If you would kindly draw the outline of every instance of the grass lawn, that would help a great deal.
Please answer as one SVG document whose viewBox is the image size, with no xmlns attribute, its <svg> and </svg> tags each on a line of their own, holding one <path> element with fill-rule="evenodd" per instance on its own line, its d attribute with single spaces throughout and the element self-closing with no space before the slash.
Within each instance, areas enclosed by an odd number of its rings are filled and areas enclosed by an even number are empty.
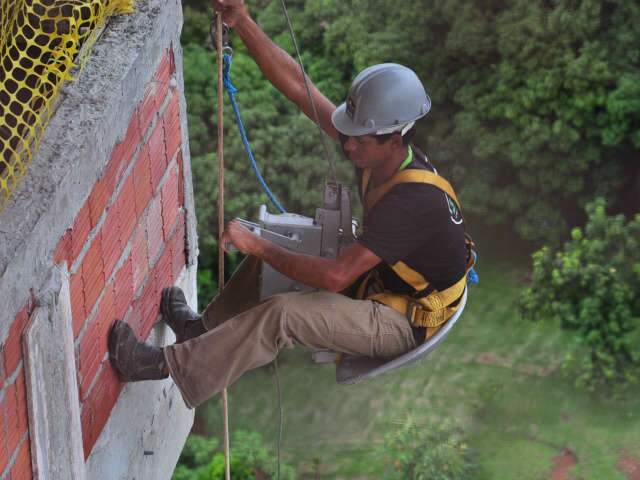
<svg viewBox="0 0 640 480">
<path fill-rule="evenodd" d="M 602 480 L 625 478 L 617 466 L 621 452 L 640 460 L 640 388 L 617 398 L 605 392 L 591 393 L 574 389 L 572 380 L 559 371 L 564 349 L 571 338 L 552 325 L 530 323 L 519 319 L 516 301 L 527 266 L 515 266 L 513 259 L 489 260 L 484 256 L 480 265 L 481 284 L 471 289 L 467 310 L 445 343 L 425 361 L 355 386 L 338 386 L 335 381 L 333 365 L 312 365 L 308 350 L 300 348 L 284 352 L 279 361 L 284 413 L 283 460 L 297 466 L 302 478 L 328 478 L 375 479 L 384 468 L 382 457 L 376 451 L 384 433 L 412 413 L 426 428 L 439 418 L 450 417 L 463 428 L 480 469 L 477 479 L 499 479 L 538 480 L 550 477 L 554 458 L 566 447 L 574 452 L 579 462 L 569 472 L 576 478 Z M 266 367 L 249 373 L 229 389 L 231 431 L 242 429 L 260 432 L 274 448 L 278 429 L 278 401 L 272 367 Z M 199 418 L 211 435 L 220 435 L 221 421 L 219 399 L 215 398 L 199 410 Z"/>
</svg>

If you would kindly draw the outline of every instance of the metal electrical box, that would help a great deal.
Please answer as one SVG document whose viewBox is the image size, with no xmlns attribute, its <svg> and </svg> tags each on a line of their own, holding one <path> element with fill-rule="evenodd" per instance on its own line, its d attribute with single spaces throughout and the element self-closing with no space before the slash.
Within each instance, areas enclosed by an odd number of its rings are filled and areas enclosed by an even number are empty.
<svg viewBox="0 0 640 480">
<path fill-rule="evenodd" d="M 323 207 L 316 209 L 315 218 L 290 213 L 278 214 L 269 214 L 265 205 L 260 206 L 258 222 L 261 228 L 257 233 L 274 243 L 293 251 L 309 255 L 331 258 L 336 258 L 342 249 L 355 240 L 354 233 L 350 194 L 350 187 L 339 183 L 327 183 L 325 187 Z M 279 293 L 312 291 L 316 289 L 286 277 L 263 261 L 260 283 L 260 299 Z"/>
</svg>

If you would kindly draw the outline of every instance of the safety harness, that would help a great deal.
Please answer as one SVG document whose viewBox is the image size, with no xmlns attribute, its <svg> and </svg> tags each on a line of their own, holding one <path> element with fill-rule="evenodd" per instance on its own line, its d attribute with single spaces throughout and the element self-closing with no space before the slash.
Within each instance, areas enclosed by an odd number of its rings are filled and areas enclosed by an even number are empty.
<svg viewBox="0 0 640 480">
<path fill-rule="evenodd" d="M 448 319 L 454 315 L 458 308 L 458 304 L 467 284 L 467 275 L 475 264 L 475 245 L 470 236 L 465 233 L 465 242 L 467 251 L 466 273 L 453 285 L 442 291 L 434 290 L 427 294 L 430 282 L 420 273 L 401 261 L 389 266 L 400 278 L 416 291 L 412 296 L 393 293 L 385 289 L 376 270 L 372 270 L 359 285 L 357 291 L 357 298 L 373 300 L 384 304 L 406 316 L 413 327 L 426 327 L 426 340 L 434 335 Z M 402 183 L 418 183 L 432 185 L 448 195 L 462 212 L 459 200 L 449 182 L 442 177 L 428 170 L 414 169 L 400 170 L 384 183 L 374 188 L 368 189 L 372 170 L 366 169 L 363 173 L 361 187 L 365 221 L 368 213 L 381 198 L 395 186 Z M 382 290 L 381 293 L 367 294 L 372 290 Z"/>
</svg>

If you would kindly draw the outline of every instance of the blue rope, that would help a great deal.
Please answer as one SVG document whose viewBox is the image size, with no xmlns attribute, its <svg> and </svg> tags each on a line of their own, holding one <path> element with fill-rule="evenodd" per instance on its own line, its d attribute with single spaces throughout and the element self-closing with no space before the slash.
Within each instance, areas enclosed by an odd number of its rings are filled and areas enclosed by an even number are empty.
<svg viewBox="0 0 640 480">
<path fill-rule="evenodd" d="M 479 283 L 479 277 L 474 267 L 472 267 L 468 273 L 467 277 L 467 281 L 468 285 L 480 284 Z M 474 264 L 476 260 L 477 262 L 477 254 L 476 252 L 472 250 L 472 253 L 474 257 Z"/>
<path fill-rule="evenodd" d="M 253 155 L 241 117 L 238 105 L 235 96 L 238 90 L 232 83 L 230 76 L 232 57 L 228 54 L 224 54 L 223 59 L 223 84 L 228 93 L 233 109 L 244 147 L 247 153 L 253 170 L 267 196 L 280 213 L 287 213 L 275 197 L 269 188 L 262 175 Z"/>
</svg>

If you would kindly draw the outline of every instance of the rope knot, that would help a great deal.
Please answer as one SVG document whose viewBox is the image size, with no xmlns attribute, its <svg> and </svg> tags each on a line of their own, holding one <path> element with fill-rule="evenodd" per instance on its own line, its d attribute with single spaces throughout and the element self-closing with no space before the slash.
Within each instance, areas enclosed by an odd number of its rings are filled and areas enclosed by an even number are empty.
<svg viewBox="0 0 640 480">
<path fill-rule="evenodd" d="M 231 80 L 230 73 L 232 61 L 232 56 L 225 53 L 223 56 L 223 83 L 225 88 L 226 88 L 230 95 L 236 94 L 238 90 L 233 84 Z"/>
</svg>

